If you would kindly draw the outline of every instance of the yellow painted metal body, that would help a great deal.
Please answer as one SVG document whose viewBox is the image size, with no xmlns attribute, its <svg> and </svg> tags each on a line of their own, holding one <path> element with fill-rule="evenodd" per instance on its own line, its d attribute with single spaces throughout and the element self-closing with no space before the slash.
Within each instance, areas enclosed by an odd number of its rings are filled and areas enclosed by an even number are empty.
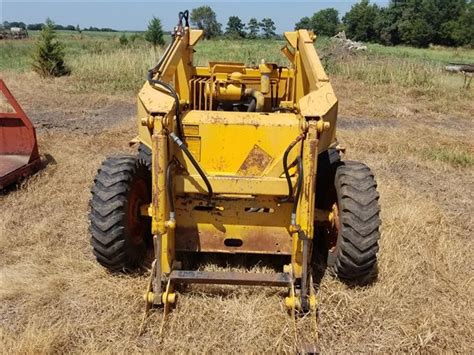
<svg viewBox="0 0 474 355">
<path fill-rule="evenodd" d="M 206 67 L 194 67 L 193 62 L 194 46 L 202 35 L 202 31 L 186 29 L 175 40 L 156 77 L 173 85 L 179 96 L 183 133 L 183 140 L 208 177 L 214 191 L 214 197 L 209 205 L 204 182 L 190 161 L 170 139 L 168 134 L 176 131 L 174 99 L 165 91 L 146 83 L 138 94 L 138 140 L 152 149 L 153 196 L 151 212 L 153 233 L 161 243 L 160 271 L 164 276 L 172 270 L 176 251 L 278 254 L 291 256 L 291 270 L 296 279 L 301 277 L 303 266 L 303 247 L 299 232 L 312 239 L 315 214 L 315 186 L 318 154 L 336 144 L 335 131 L 337 112 L 337 100 L 314 48 L 314 35 L 304 30 L 286 33 L 288 44 L 282 51 L 292 63 L 291 67 L 281 68 L 274 64 L 262 62 L 258 67 L 247 67 L 241 63 L 226 63 L 212 62 Z M 283 166 L 283 154 L 292 141 L 303 134 L 304 139 L 296 144 L 287 161 L 293 162 L 298 155 L 302 157 L 304 178 L 295 220 L 291 219 L 292 202 L 281 202 L 288 192 Z M 219 111 L 218 103 L 245 99 L 246 89 L 257 91 L 262 95 L 263 112 Z M 172 158 L 178 162 L 173 181 L 176 210 L 175 220 L 169 220 L 169 205 L 166 195 L 166 169 Z M 293 166 L 290 170 L 292 184 L 296 190 L 298 171 Z M 294 306 L 300 301 L 291 296 L 285 302 Z M 174 300 L 171 289 L 167 297 Z"/>
</svg>

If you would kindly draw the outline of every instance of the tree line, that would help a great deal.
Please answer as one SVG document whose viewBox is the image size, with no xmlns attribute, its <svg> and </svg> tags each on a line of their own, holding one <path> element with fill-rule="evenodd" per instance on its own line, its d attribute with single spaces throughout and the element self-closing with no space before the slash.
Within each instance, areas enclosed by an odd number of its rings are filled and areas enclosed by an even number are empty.
<svg viewBox="0 0 474 355">
<path fill-rule="evenodd" d="M 264 18 L 259 21 L 256 17 L 252 17 L 246 25 L 238 16 L 230 16 L 224 31 L 222 29 L 222 25 L 217 21 L 216 14 L 210 6 L 201 6 L 192 10 L 190 16 L 191 23 L 196 27 L 203 30 L 205 38 L 208 39 L 213 37 L 224 36 L 232 38 L 247 38 L 251 39 L 262 38 L 272 38 L 276 37 L 276 27 L 274 21 L 270 18 Z"/>
<path fill-rule="evenodd" d="M 87 28 L 82 28 L 78 25 L 74 26 L 75 25 L 64 25 L 54 24 L 53 27 L 54 30 L 64 30 L 81 32 L 82 31 L 110 32 L 118 32 L 117 30 L 110 28 L 103 28 L 95 27 L 91 26 Z M 1 25 L 2 28 L 7 30 L 15 27 L 30 30 L 37 31 L 41 30 L 47 24 L 45 23 L 25 24 L 24 22 L 20 22 L 14 21 L 12 22 L 4 21 Z"/>
<path fill-rule="evenodd" d="M 474 45 L 474 0 L 391 0 L 387 7 L 381 7 L 376 4 L 371 4 L 369 0 L 362 0 L 353 6 L 340 20 L 338 11 L 333 8 L 325 9 L 315 13 L 312 17 L 304 17 L 295 25 L 295 29 L 311 29 L 320 35 L 333 36 L 339 31 L 345 30 L 348 37 L 356 41 L 377 42 L 386 45 L 392 45 L 405 44 L 418 47 L 424 47 L 434 44 L 452 46 Z"/>
<path fill-rule="evenodd" d="M 333 36 L 340 31 L 346 31 L 347 36 L 355 41 L 376 42 L 386 45 L 395 45 L 404 44 L 419 47 L 426 47 L 432 44 L 451 46 L 474 46 L 474 0 L 391 0 L 386 7 L 380 6 L 367 0 L 360 0 L 340 19 L 339 12 L 333 8 L 324 9 L 315 13 L 310 17 L 304 17 L 295 25 L 295 29 L 308 29 L 324 36 Z M 246 25 L 238 16 L 230 16 L 224 32 L 221 24 L 217 21 L 215 12 L 208 6 L 202 6 L 192 10 L 190 18 L 193 25 L 204 30 L 206 38 L 221 36 L 236 38 L 271 38 L 276 37 L 274 21 L 270 18 L 264 18 L 260 21 L 252 17 Z"/>
<path fill-rule="evenodd" d="M 314 13 L 311 17 L 305 16 L 296 23 L 295 29 L 307 29 L 312 30 L 319 35 L 332 36 L 338 32 L 344 30 L 349 38 L 357 41 L 370 42 L 376 42 L 386 45 L 406 44 L 411 46 L 424 47 L 434 44 L 450 46 L 474 46 L 474 0 L 391 0 L 385 8 L 366 0 L 362 0 L 355 4 L 351 8 L 341 19 L 337 10 L 333 8 L 324 9 Z M 190 21 L 193 26 L 203 30 L 206 39 L 222 36 L 230 38 L 246 38 L 250 39 L 263 38 L 268 39 L 277 37 L 275 22 L 268 17 L 259 20 L 253 16 L 246 24 L 237 16 L 230 16 L 224 30 L 222 24 L 218 22 L 216 14 L 210 6 L 201 6 L 191 10 Z M 147 40 L 156 46 L 164 43 L 163 36 L 164 32 L 158 19 L 154 16 L 145 35 Z M 33 24 L 27 25 L 22 22 L 3 22 L 3 28 L 17 27 L 26 28 L 30 30 L 40 30 L 44 24 Z M 78 26 L 63 26 L 54 24 L 54 30 L 71 30 L 82 31 Z M 112 29 L 104 28 L 90 27 L 82 30 L 87 31 L 97 31 L 118 32 Z"/>
</svg>

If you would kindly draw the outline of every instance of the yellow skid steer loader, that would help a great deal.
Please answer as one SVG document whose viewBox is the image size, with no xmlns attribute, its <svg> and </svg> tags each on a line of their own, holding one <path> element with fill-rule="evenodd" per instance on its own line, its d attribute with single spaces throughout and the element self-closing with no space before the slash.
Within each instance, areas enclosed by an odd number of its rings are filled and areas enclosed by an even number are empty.
<svg viewBox="0 0 474 355">
<path fill-rule="evenodd" d="M 284 303 L 290 310 L 308 312 L 316 306 L 311 274 L 314 250 L 325 248 L 328 265 L 340 279 L 355 283 L 372 277 L 376 268 L 380 224 L 378 198 L 374 176 L 365 164 L 341 160 L 336 137 L 337 99 L 314 47 L 315 35 L 305 30 L 284 33 L 288 44 L 281 50 L 292 65 L 285 67 L 263 61 L 257 66 L 250 67 L 238 62 L 209 62 L 208 66 L 193 66 L 194 47 L 203 35 L 203 31 L 190 28 L 184 11 L 160 62 L 149 71 L 148 78 L 138 95 L 138 155 L 111 155 L 99 168 L 92 191 L 90 222 L 93 251 L 99 263 L 113 271 L 134 269 L 146 263 L 147 253 L 153 253 L 152 278 L 145 297 L 148 305 L 170 305 L 176 302 L 176 285 L 197 283 L 286 287 L 289 291 Z M 183 268 L 187 257 L 196 253 L 264 254 L 287 257 L 288 262 L 276 273 L 215 272 Z"/>
</svg>

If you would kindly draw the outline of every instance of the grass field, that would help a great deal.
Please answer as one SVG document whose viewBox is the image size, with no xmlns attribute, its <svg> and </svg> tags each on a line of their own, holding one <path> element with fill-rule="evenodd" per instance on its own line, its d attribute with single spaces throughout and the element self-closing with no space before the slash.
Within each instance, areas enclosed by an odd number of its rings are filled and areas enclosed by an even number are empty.
<svg viewBox="0 0 474 355">
<path fill-rule="evenodd" d="M 295 352 L 299 344 L 294 338 L 293 325 L 282 304 L 283 292 L 279 290 L 196 286 L 180 295 L 177 308 L 171 313 L 163 334 L 158 336 L 162 316 L 158 311 L 150 317 L 145 334 L 138 335 L 143 303 L 141 298 L 148 275 L 110 275 L 94 261 L 89 244 L 87 213 L 90 187 L 97 168 L 104 157 L 114 152 L 129 151 L 128 141 L 136 135 L 134 117 L 135 93 L 143 82 L 146 71 L 160 56 L 140 40 L 125 46 L 119 46 L 118 35 L 84 35 L 82 39 L 73 33 L 63 33 L 71 76 L 45 80 L 30 71 L 28 55 L 33 41 L 0 42 L 0 74 L 37 127 L 40 151 L 51 162 L 45 170 L 0 196 L 0 349 L 6 353 L 121 352 Z M 318 345 L 324 353 L 369 352 L 449 352 L 470 353 L 474 352 L 474 244 L 473 240 L 474 226 L 474 89 L 462 89 L 462 77 L 443 72 L 443 65 L 450 62 L 474 62 L 474 50 L 435 48 L 426 49 L 392 48 L 370 45 L 368 53 L 346 58 L 327 57 L 324 61 L 339 99 L 338 139 L 348 149 L 345 158 L 364 161 L 374 170 L 379 186 L 383 221 L 378 281 L 369 287 L 350 288 L 328 275 L 324 276 L 319 287 Z M 196 59 L 202 65 L 208 60 L 277 61 L 280 41 L 237 41 L 219 40 L 200 43 Z M 300 339 L 315 340 L 309 318 L 298 320 Z M 323 38 L 317 48 L 324 55 L 331 53 L 331 42 Z"/>
</svg>

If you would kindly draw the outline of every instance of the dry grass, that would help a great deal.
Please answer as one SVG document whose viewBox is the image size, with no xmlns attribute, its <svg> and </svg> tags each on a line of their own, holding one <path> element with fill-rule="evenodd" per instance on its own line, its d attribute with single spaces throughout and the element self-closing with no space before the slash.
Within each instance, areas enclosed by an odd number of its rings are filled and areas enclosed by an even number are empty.
<svg viewBox="0 0 474 355">
<path fill-rule="evenodd" d="M 0 198 L 0 349 L 7 353 L 120 352 L 294 352 L 298 345 L 294 338 L 292 323 L 282 304 L 284 292 L 268 288 L 191 287 L 180 295 L 177 308 L 171 314 L 161 338 L 158 333 L 162 315 L 157 312 L 150 317 L 146 333 L 138 337 L 143 305 L 141 298 L 148 275 L 110 275 L 95 262 L 90 249 L 87 227 L 87 206 L 92 179 L 101 160 L 110 153 L 127 150 L 127 142 L 136 133 L 132 116 L 125 109 L 122 116 L 102 118 L 99 107 L 133 107 L 133 95 L 111 96 L 103 94 L 76 92 L 72 77 L 49 81 L 34 81 L 29 74 L 3 73 L 3 77 L 34 119 L 47 123 L 38 133 L 41 152 L 52 156 L 56 160 L 40 173 Z M 328 275 L 323 276 L 318 293 L 319 307 L 318 327 L 319 345 L 324 352 L 451 352 L 472 353 L 474 349 L 474 272 L 473 261 L 474 170 L 471 164 L 456 164 L 449 158 L 432 159 L 428 152 L 453 151 L 472 158 L 473 149 L 472 91 L 457 90 L 440 97 L 441 104 L 423 90 L 402 87 L 393 82 L 365 85 L 364 80 L 349 80 L 342 75 L 335 77 L 334 84 L 341 101 L 339 139 L 348 149 L 347 159 L 360 159 L 371 166 L 377 175 L 381 197 L 383 227 L 378 282 L 366 288 L 349 288 Z M 314 339 L 309 318 L 299 319 L 300 339 Z M 83 123 L 65 119 L 79 114 Z"/>
</svg>

